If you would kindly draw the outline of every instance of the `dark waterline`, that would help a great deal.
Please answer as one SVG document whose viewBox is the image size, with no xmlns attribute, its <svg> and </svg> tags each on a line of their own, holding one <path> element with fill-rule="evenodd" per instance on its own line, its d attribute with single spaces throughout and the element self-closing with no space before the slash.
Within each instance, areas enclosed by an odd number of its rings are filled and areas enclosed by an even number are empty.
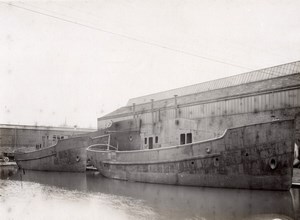
<svg viewBox="0 0 300 220">
<path fill-rule="evenodd" d="M 299 219 L 300 213 L 300 189 L 293 189 L 286 191 L 268 191 L 191 187 L 174 186 L 131 182 L 108 179 L 101 176 L 98 172 L 72 173 L 28 171 L 24 173 L 12 167 L 0 167 L 0 212 L 3 216 L 13 219 L 52 219 L 53 215 L 57 219 L 81 219 L 86 217 L 92 219 L 194 219 L 208 220 L 215 219 L 231 220 L 246 219 Z"/>
</svg>

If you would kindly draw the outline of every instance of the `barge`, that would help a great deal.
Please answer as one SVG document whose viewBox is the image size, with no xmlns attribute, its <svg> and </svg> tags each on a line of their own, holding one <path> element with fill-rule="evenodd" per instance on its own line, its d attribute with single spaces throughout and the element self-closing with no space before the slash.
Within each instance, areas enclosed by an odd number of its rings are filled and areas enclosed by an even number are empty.
<svg viewBox="0 0 300 220">
<path fill-rule="evenodd" d="M 76 137 L 67 139 L 59 140 L 55 145 L 48 147 L 30 151 L 19 149 L 15 151 L 15 160 L 17 164 L 20 169 L 30 170 L 49 171 L 55 171 L 78 172 L 84 172 L 86 169 L 86 159 L 87 161 L 86 152 L 86 148 L 93 143 L 93 138 L 86 136 Z"/>
<path fill-rule="evenodd" d="M 87 157 L 103 176 L 110 178 L 131 181 L 165 184 L 193 186 L 233 188 L 277 190 L 289 190 L 292 183 L 294 151 L 295 136 L 294 120 L 279 120 L 270 122 L 248 125 L 227 129 L 224 134 L 217 138 L 180 145 L 152 149 L 140 150 L 136 150 L 118 151 L 119 145 L 132 145 L 130 149 L 137 149 L 141 146 L 132 146 L 140 142 L 134 142 L 134 138 L 139 139 L 139 132 L 116 131 L 112 132 L 106 131 L 107 135 L 102 135 L 102 143 L 90 145 L 87 149 Z M 115 140 L 118 146 L 111 145 L 111 140 Z M 122 136 L 128 136 L 129 138 L 122 138 L 122 142 L 117 140 Z"/>
</svg>

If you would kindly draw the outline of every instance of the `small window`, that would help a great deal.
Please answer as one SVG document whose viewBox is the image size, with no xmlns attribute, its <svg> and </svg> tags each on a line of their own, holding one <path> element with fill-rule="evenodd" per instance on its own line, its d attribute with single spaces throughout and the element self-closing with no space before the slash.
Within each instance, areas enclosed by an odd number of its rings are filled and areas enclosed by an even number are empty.
<svg viewBox="0 0 300 220">
<path fill-rule="evenodd" d="M 185 144 L 185 134 L 180 134 L 180 143 L 181 145 Z"/>
<path fill-rule="evenodd" d="M 155 139 L 155 143 L 158 143 L 158 136 L 156 136 Z"/>
<path fill-rule="evenodd" d="M 192 143 L 192 133 L 187 133 L 187 143 Z"/>
<path fill-rule="evenodd" d="M 53 135 L 53 139 L 55 142 L 56 138 L 56 135 Z"/>
<path fill-rule="evenodd" d="M 153 149 L 153 137 L 149 137 L 149 149 Z"/>
<path fill-rule="evenodd" d="M 64 136 L 61 136 L 61 139 L 64 139 Z"/>
<path fill-rule="evenodd" d="M 145 146 L 147 143 L 147 138 L 145 138 L 144 140 Z"/>
</svg>

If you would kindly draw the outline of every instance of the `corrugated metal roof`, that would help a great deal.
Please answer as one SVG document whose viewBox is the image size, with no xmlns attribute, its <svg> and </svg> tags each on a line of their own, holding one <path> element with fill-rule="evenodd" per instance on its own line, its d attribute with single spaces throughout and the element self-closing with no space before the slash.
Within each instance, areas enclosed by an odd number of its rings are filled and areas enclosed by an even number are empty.
<svg viewBox="0 0 300 220">
<path fill-rule="evenodd" d="M 289 63 L 281 65 L 249 72 L 229 77 L 219 79 L 211 81 L 200 83 L 193 85 L 179 88 L 157 93 L 139 97 L 130 99 L 127 104 L 127 106 L 134 104 L 132 103 L 139 104 L 151 102 L 151 99 L 157 100 L 161 100 L 171 98 L 175 95 L 181 96 L 213 90 L 219 89 L 232 86 L 269 79 L 293 74 L 300 72 L 300 60 L 295 62 Z"/>
</svg>

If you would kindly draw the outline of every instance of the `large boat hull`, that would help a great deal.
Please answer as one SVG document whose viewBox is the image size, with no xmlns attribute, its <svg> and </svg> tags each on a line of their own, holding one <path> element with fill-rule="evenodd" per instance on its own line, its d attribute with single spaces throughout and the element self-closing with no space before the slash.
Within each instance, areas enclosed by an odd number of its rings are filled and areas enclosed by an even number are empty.
<svg viewBox="0 0 300 220">
<path fill-rule="evenodd" d="M 251 125 L 237 128 L 229 129 L 221 137 L 214 139 L 185 145 L 148 150 L 130 151 L 100 151 L 88 149 L 88 157 L 101 173 L 103 175 L 109 178 L 143 182 L 180 185 L 235 188 L 279 190 L 288 190 L 291 186 L 292 174 L 294 135 L 294 121 L 275 121 L 275 122 Z"/>
<path fill-rule="evenodd" d="M 90 145 L 91 141 L 89 137 L 77 137 L 58 141 L 56 145 L 50 147 L 37 150 L 29 152 L 15 152 L 15 159 L 19 168 L 24 169 L 30 170 L 51 171 L 79 172 L 84 172 L 86 169 L 86 162 L 87 158 L 86 153 L 86 148 Z"/>
</svg>

